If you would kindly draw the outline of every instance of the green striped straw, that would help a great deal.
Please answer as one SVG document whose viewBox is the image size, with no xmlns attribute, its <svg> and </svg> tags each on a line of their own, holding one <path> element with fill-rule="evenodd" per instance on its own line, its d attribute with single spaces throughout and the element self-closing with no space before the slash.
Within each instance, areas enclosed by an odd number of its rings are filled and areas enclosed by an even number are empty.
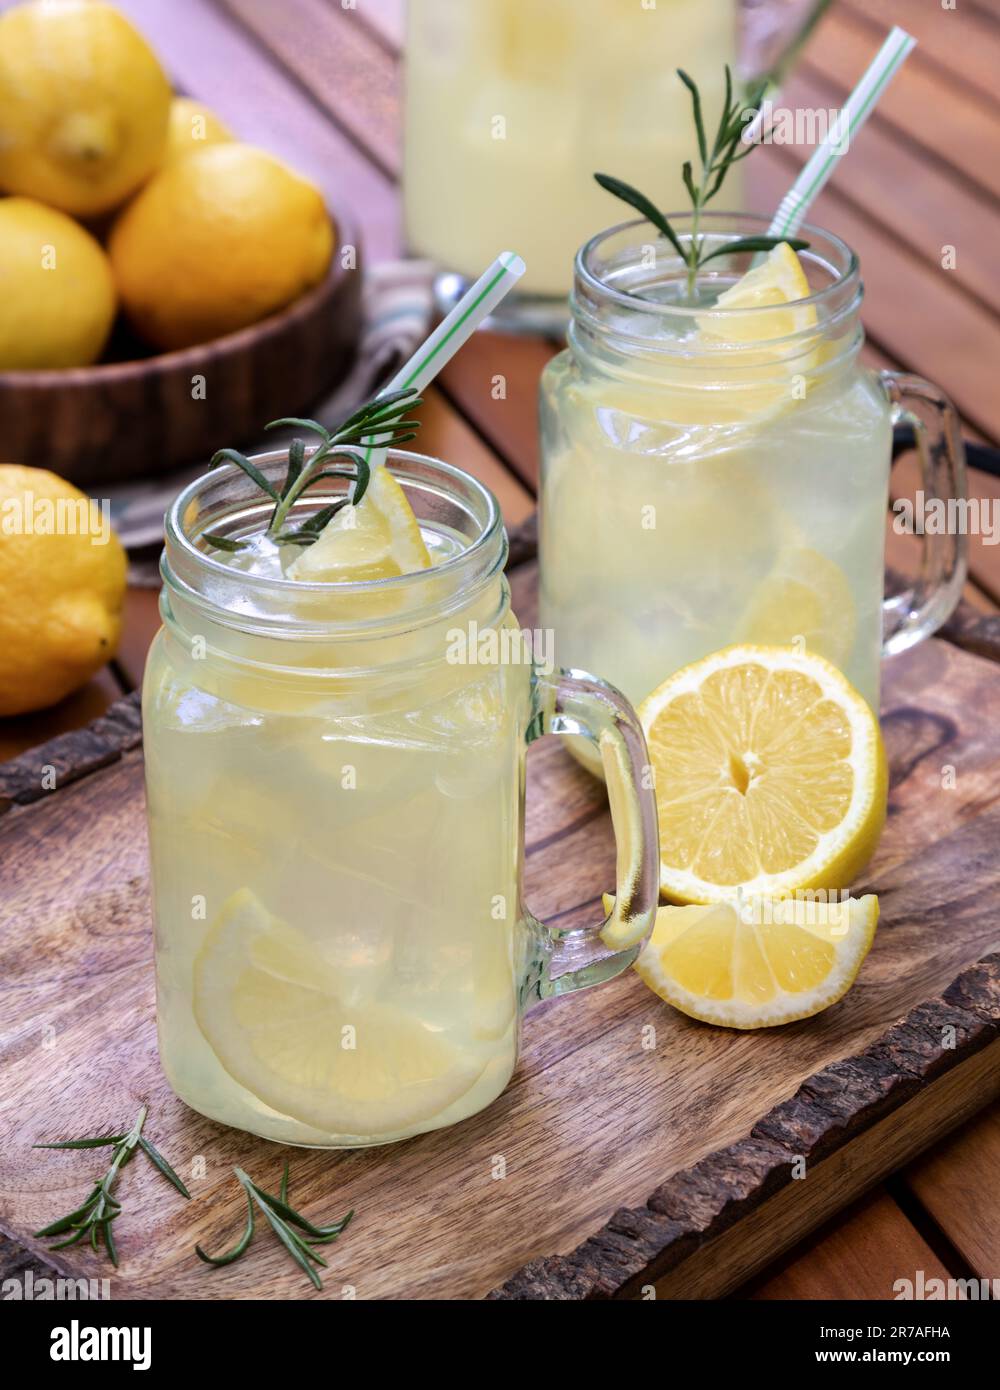
<svg viewBox="0 0 1000 1390">
<path fill-rule="evenodd" d="M 430 336 L 384 388 L 385 393 L 412 388 L 421 393 L 510 291 L 525 272 L 525 262 L 513 252 L 502 252 L 462 297 Z M 389 436 L 374 436 L 368 440 L 365 458 L 373 468 L 385 461 L 386 450 L 379 447 L 380 442 Z"/>
<path fill-rule="evenodd" d="M 917 40 L 897 25 L 892 30 L 867 70 L 847 100 L 825 139 L 817 148 L 782 201 L 768 230 L 769 235 L 781 237 L 793 235 L 800 225 L 808 209 L 830 177 L 837 164 L 874 108 L 881 95 L 915 45 Z"/>
</svg>

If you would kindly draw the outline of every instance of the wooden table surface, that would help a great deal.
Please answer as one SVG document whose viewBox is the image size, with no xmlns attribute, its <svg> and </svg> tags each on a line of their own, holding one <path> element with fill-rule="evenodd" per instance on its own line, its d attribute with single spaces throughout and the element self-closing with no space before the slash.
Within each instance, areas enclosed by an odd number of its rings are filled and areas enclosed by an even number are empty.
<svg viewBox="0 0 1000 1390">
<path fill-rule="evenodd" d="M 859 252 L 867 291 L 864 317 L 871 362 L 922 374 L 947 389 L 962 414 L 967 438 L 1000 444 L 1000 392 L 996 390 L 1000 345 L 1000 112 L 995 97 L 1000 58 L 1000 0 L 963 0 L 954 11 L 930 0 L 834 0 L 784 93 L 789 106 L 837 107 L 894 21 L 906 26 L 920 42 L 850 154 L 849 173 L 838 176 L 819 200 L 812 217 L 846 239 Z M 350 200 L 362 222 L 368 261 L 395 257 L 403 251 L 397 186 L 400 170 L 400 58 L 405 0 L 358 0 L 354 9 L 321 0 L 116 0 L 154 43 L 177 86 L 209 103 L 243 138 L 281 154 L 333 195 Z M 1000 1168 L 1000 1107 L 993 1107 L 836 1219 L 736 1296 L 757 1298 L 884 1298 L 900 1270 L 989 1279 L 1000 1272 L 1000 1209 L 994 1176 Z M 537 481 L 535 402 L 538 373 L 556 348 L 545 343 L 480 335 L 445 372 L 424 406 L 421 448 L 474 472 L 492 487 L 511 526 L 532 514 Z M 154 591 L 130 589 L 123 645 L 115 664 L 55 710 L 0 723 L 0 760 L 70 728 L 86 723 L 141 681 L 145 652 L 159 622 Z M 762 212 L 774 207 L 806 155 L 792 147 L 761 149 L 749 163 L 751 205 Z M 985 612 L 1000 612 L 1000 548 L 972 535 L 967 602 Z M 889 559 L 900 570 L 913 566 L 913 543 L 888 532 Z M 1000 479 L 972 471 L 972 495 L 1000 499 Z M 893 480 L 897 496 L 916 484 L 905 460 Z M 507 378 L 507 400 L 493 401 L 490 382 L 497 371 Z M 17 1261 L 0 1239 L 0 1268 Z M 954 248 L 953 269 L 941 268 L 948 248 Z"/>
</svg>

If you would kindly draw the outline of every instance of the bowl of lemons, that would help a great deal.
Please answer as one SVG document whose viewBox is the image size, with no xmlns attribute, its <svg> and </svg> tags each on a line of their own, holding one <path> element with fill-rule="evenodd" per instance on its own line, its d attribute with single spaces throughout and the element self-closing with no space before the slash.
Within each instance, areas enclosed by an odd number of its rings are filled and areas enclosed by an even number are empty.
<svg viewBox="0 0 1000 1390">
<path fill-rule="evenodd" d="M 210 108 L 173 91 L 154 51 L 126 17 L 104 0 L 28 0 L 0 14 L 0 460 L 16 464 L 43 464 L 66 477 L 90 484 L 163 470 L 208 456 L 221 437 L 250 439 L 275 415 L 304 411 L 343 375 L 356 349 L 362 314 L 358 235 L 340 210 L 333 216 L 317 187 L 271 153 L 240 141 Z"/>
</svg>

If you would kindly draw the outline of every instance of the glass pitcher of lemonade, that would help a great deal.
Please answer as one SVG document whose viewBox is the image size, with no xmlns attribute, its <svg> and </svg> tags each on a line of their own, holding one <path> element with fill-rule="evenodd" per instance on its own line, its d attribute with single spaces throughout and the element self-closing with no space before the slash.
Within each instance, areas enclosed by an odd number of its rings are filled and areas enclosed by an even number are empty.
<svg viewBox="0 0 1000 1390">
<path fill-rule="evenodd" d="M 723 98 L 725 64 L 735 66 L 739 46 L 748 74 L 780 70 L 825 0 L 766 0 L 743 5 L 733 0 L 493 0 L 410 0 L 406 57 L 404 212 L 408 246 L 446 271 L 438 283 L 442 302 L 452 302 L 502 245 L 514 245 L 529 267 L 516 295 L 505 302 L 501 316 L 508 325 L 543 329 L 563 325 L 575 249 L 607 223 L 609 201 L 591 175 L 602 169 L 641 186 L 659 206 L 667 209 L 688 204 L 680 173 L 684 160 L 696 157 L 688 94 L 674 73 L 683 66 L 700 85 L 708 123 L 717 119 Z M 735 169 L 728 185 L 737 195 L 741 169 Z"/>
<path fill-rule="evenodd" d="M 257 532 L 272 506 L 232 464 L 215 470 L 183 491 L 167 517 L 161 630 L 151 651 L 144 684 L 145 751 L 154 894 L 160 1052 L 167 1079 L 184 1102 L 217 1120 L 281 1142 L 328 1147 L 382 1143 L 453 1123 L 487 1106 L 504 1089 L 516 1063 L 521 1013 L 535 1000 L 611 978 L 636 958 L 658 899 L 655 809 L 640 777 L 646 751 L 634 713 L 620 695 L 596 679 L 541 669 L 520 641 L 503 572 L 507 544 L 495 500 L 476 480 L 439 461 L 394 451 L 387 462 L 414 510 L 433 564 L 413 574 L 358 583 L 299 583 L 286 579 L 273 555 L 209 550 L 204 532 L 237 538 Z M 618 907 L 602 928 L 560 933 L 538 923 L 521 903 L 525 746 L 547 732 L 583 736 L 600 753 L 609 783 L 619 850 Z M 343 495 L 348 482 L 330 476 L 295 507 L 307 515 Z M 277 453 L 254 461 L 274 481 L 280 481 L 287 458 Z"/>
<path fill-rule="evenodd" d="M 712 259 L 689 298 L 675 254 L 647 222 L 619 226 L 592 239 L 577 256 L 568 350 L 549 363 L 541 384 L 542 472 L 540 520 L 541 622 L 554 629 L 557 661 L 600 670 L 637 703 L 676 669 L 734 642 L 794 643 L 832 660 L 878 710 L 880 657 L 911 645 L 940 626 L 958 600 L 965 573 L 964 535 L 925 535 L 921 575 L 910 589 L 883 604 L 884 549 L 893 422 L 906 416 L 917 425 L 926 495 L 945 498 L 965 495 L 964 455 L 954 410 L 938 390 L 916 378 L 860 365 L 862 287 L 857 258 L 842 241 L 812 226 L 800 231 L 810 248 L 800 253 L 805 297 L 762 307 L 724 307 L 716 301 L 750 266 L 746 254 Z M 710 248 L 767 230 L 764 221 L 749 216 L 702 214 Z M 795 257 L 785 245 L 782 263 L 796 276 Z M 691 218 L 672 221 L 685 240 Z"/>
</svg>

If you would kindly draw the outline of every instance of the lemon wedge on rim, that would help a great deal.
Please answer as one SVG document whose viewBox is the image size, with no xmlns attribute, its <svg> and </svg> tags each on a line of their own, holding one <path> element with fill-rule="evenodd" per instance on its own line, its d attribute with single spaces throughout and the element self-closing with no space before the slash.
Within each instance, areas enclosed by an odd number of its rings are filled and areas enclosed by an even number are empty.
<svg viewBox="0 0 1000 1390">
<path fill-rule="evenodd" d="M 284 571 L 287 578 L 304 582 L 365 582 L 390 578 L 429 568 L 432 562 L 417 521 L 401 485 L 384 464 L 373 468 L 369 486 L 358 505 L 349 505 L 337 512 L 324 528 L 316 542 L 300 551 Z"/>
<path fill-rule="evenodd" d="M 819 363 L 822 351 L 813 332 L 818 321 L 815 307 L 808 300 L 812 292 L 797 253 L 783 241 L 719 296 L 714 305 L 697 315 L 698 351 L 707 371 L 715 371 L 726 391 L 714 393 L 726 414 L 769 419 L 787 410 L 806 397 L 811 374 Z"/>
<path fill-rule="evenodd" d="M 760 264 L 752 267 L 733 285 L 719 296 L 713 308 L 724 310 L 762 310 L 760 314 L 746 313 L 720 319 L 713 317 L 711 310 L 698 318 L 699 328 L 705 339 L 721 338 L 730 343 L 756 344 L 785 337 L 816 326 L 817 318 L 814 305 L 798 302 L 809 299 L 812 292 L 798 255 L 786 242 L 779 242 Z"/>
<path fill-rule="evenodd" d="M 849 885 L 873 853 L 886 814 L 887 768 L 878 722 L 868 703 L 832 664 L 807 650 L 746 644 L 729 647 L 676 672 L 642 702 L 638 710 L 654 772 L 660 836 L 661 893 L 676 903 L 708 903 L 731 898 L 738 888 L 748 895 L 786 896 L 801 889 L 839 890 Z"/>
<path fill-rule="evenodd" d="M 200 1029 L 223 1067 L 238 1083 L 272 1109 L 324 1133 L 350 1138 L 389 1137 L 432 1119 L 471 1089 L 485 1068 L 489 1053 L 456 1048 L 441 1034 L 403 1010 L 376 1003 L 345 1004 L 341 975 L 324 957 L 319 943 L 270 913 L 248 888 L 230 896 L 209 930 L 194 966 L 194 1012 Z"/>
</svg>

